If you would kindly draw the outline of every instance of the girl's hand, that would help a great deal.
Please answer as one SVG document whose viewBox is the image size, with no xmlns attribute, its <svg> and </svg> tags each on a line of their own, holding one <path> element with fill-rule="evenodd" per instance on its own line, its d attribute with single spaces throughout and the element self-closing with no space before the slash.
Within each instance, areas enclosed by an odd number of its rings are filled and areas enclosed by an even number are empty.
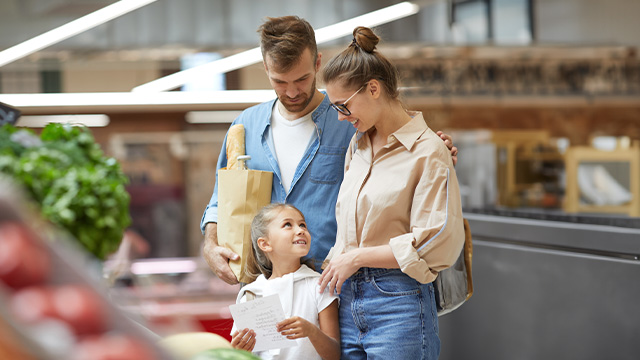
<svg viewBox="0 0 640 360">
<path fill-rule="evenodd" d="M 354 249 L 350 251 L 333 258 L 323 272 L 320 278 L 319 283 L 320 287 L 319 291 L 322 292 L 328 286 L 330 294 L 333 295 L 335 290 L 336 294 L 340 294 L 341 288 L 344 282 L 360 268 L 360 266 L 356 265 L 355 258 L 357 254 L 361 249 Z"/>
<path fill-rule="evenodd" d="M 296 316 L 289 318 L 282 321 L 277 324 L 277 331 L 289 339 L 295 339 L 308 337 L 313 334 L 314 331 L 318 331 L 319 329 L 308 321 L 303 318 Z"/>
<path fill-rule="evenodd" d="M 242 329 L 244 330 L 237 331 L 232 334 L 232 339 L 231 344 L 233 348 L 238 349 L 245 350 L 251 352 L 255 346 L 256 340 L 256 335 L 254 331 L 249 329 Z"/>
</svg>

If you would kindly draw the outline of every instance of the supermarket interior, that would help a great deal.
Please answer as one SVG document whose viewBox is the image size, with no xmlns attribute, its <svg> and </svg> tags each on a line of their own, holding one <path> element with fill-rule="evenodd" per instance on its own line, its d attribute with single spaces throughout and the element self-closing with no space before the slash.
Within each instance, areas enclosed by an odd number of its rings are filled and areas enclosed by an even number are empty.
<svg viewBox="0 0 640 360">
<path fill-rule="evenodd" d="M 472 274 L 473 294 L 456 311 L 438 316 L 440 359 L 638 359 L 640 346 L 640 216 L 640 0 L 426 0 L 408 1 L 372 0 L 3 0 L 0 4 L 0 330 L 0 359 L 136 359 L 197 360 L 218 359 L 200 344 L 215 341 L 221 349 L 231 349 L 232 312 L 241 284 L 229 284 L 214 273 L 203 255 L 203 216 L 216 187 L 217 171 L 230 125 L 245 109 L 277 98 L 261 54 L 259 27 L 270 18 L 296 14 L 314 27 L 322 67 L 351 43 L 355 26 L 370 26 L 381 39 L 377 48 L 398 68 L 400 97 L 405 108 L 422 112 L 429 128 L 450 135 L 458 151 L 455 166 L 463 217 L 468 221 L 473 247 L 466 268 Z M 172 338 L 183 334 L 216 335 L 199 340 Z M 323 91 L 322 68 L 317 75 L 317 88 Z"/>
</svg>

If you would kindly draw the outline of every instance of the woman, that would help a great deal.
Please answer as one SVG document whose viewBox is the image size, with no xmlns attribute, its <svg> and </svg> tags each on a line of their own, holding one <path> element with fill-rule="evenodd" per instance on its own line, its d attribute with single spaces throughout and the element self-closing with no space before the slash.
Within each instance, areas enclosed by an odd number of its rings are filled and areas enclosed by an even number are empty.
<svg viewBox="0 0 640 360">
<path fill-rule="evenodd" d="M 327 286 L 340 295 L 340 322 L 342 359 L 437 359 L 440 351 L 437 314 L 432 282 L 440 271 L 452 265 L 460 253 L 464 240 L 463 220 L 458 184 L 450 153 L 436 134 L 427 126 L 421 113 L 406 111 L 398 97 L 398 75 L 395 66 L 375 49 L 379 39 L 369 28 L 359 27 L 354 30 L 354 39 L 349 47 L 329 61 L 324 70 L 323 77 L 328 95 L 341 121 L 348 120 L 357 129 L 346 156 L 345 172 L 336 207 L 338 226 L 336 243 L 324 263 L 324 270 L 320 282 L 321 291 Z"/>
</svg>

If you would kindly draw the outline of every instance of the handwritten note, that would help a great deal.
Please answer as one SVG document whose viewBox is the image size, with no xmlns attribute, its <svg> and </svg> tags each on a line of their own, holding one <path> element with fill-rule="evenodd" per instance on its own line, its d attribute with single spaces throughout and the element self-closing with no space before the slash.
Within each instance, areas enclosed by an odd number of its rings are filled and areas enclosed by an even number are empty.
<svg viewBox="0 0 640 360">
<path fill-rule="evenodd" d="M 257 352 L 267 350 L 291 347 L 297 344 L 295 340 L 289 340 L 278 332 L 275 325 L 286 318 L 278 294 L 267 296 L 243 303 L 231 305 L 229 307 L 237 329 L 249 328 L 254 330 L 256 334 L 256 344 L 253 351 Z"/>
</svg>

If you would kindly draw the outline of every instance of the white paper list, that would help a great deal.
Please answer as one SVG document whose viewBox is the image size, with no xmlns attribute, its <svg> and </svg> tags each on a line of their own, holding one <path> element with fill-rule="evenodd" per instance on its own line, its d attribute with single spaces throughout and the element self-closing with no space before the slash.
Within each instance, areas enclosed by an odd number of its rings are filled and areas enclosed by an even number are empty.
<svg viewBox="0 0 640 360">
<path fill-rule="evenodd" d="M 235 326 L 238 330 L 247 328 L 253 330 L 256 334 L 256 344 L 253 351 L 256 352 L 273 349 L 277 349 L 291 347 L 297 344 L 295 340 L 289 340 L 277 331 L 276 324 L 285 319 L 284 313 L 278 294 L 268 296 L 259 298 L 243 303 L 230 305 L 229 308 L 235 323 Z"/>
</svg>

